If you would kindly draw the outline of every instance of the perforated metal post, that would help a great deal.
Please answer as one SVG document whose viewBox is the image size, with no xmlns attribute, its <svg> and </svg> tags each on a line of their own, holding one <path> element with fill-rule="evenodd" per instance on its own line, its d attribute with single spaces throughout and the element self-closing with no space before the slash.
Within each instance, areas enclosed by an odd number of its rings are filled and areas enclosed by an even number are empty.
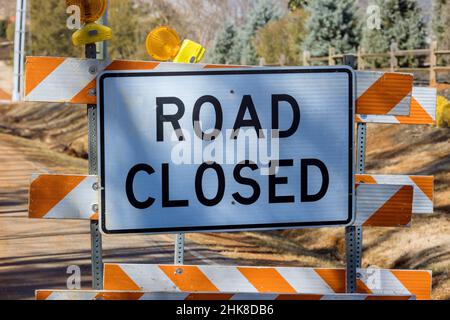
<svg viewBox="0 0 450 320">
<path fill-rule="evenodd" d="M 357 268 L 361 267 L 362 247 L 362 227 L 349 226 L 351 227 L 346 227 L 345 233 L 346 247 L 346 293 L 356 293 Z M 366 137 L 366 124 L 362 123 L 358 123 L 357 126 L 357 136 L 356 134 L 357 144 L 356 164 L 355 173 L 364 173 L 365 169 L 365 159 Z M 356 59 L 354 55 L 344 55 L 342 63 L 356 69 Z"/>
<path fill-rule="evenodd" d="M 184 254 L 185 238 L 185 234 L 183 233 L 178 233 L 175 238 L 174 255 L 174 264 L 179 265 L 185 264 L 184 263 Z"/>
<path fill-rule="evenodd" d="M 90 221 L 91 245 L 91 256 L 92 278 L 92 288 L 96 290 L 101 290 L 103 286 L 103 273 L 102 250 L 102 239 L 101 234 L 99 229 L 99 225 L 98 221 Z"/>
<path fill-rule="evenodd" d="M 102 288 L 103 271 L 102 254 L 102 238 L 100 233 L 98 220 L 91 220 L 90 224 L 91 246 L 91 256 L 92 278 L 92 288 L 96 290 L 101 290 Z M 88 147 L 89 169 L 89 175 L 98 175 L 97 152 L 97 105 L 87 105 L 88 127 Z M 86 58 L 90 58 L 97 59 L 97 49 L 96 44 L 88 44 L 85 48 L 85 54 Z"/>
<path fill-rule="evenodd" d="M 179 265 L 185 264 L 184 263 L 184 250 L 185 234 L 183 233 L 178 233 L 180 234 L 176 234 L 175 245 L 175 249 L 174 264 Z"/>
<path fill-rule="evenodd" d="M 14 49 L 13 78 L 13 82 L 12 101 L 16 102 L 23 100 L 24 86 L 24 71 L 25 49 L 25 36 L 26 22 L 27 0 L 17 0 L 16 5 L 16 22 L 15 26 Z"/>
<path fill-rule="evenodd" d="M 103 289 L 103 273 L 102 250 L 102 237 L 99 228 L 99 220 L 90 221 L 91 247 L 92 284 L 93 289 L 98 290 Z M 97 105 L 87 105 L 88 125 L 88 144 L 89 166 L 89 175 L 98 175 L 98 158 L 97 149 L 98 145 L 97 136 Z M 97 44 L 88 44 L 85 48 L 85 54 L 86 58 L 99 59 L 107 59 L 107 47 L 105 42 L 103 42 L 98 44 L 99 50 L 97 51 Z M 107 10 L 101 20 L 104 25 L 107 25 Z M 98 211 L 98 205 L 93 207 L 93 211 Z"/>
</svg>

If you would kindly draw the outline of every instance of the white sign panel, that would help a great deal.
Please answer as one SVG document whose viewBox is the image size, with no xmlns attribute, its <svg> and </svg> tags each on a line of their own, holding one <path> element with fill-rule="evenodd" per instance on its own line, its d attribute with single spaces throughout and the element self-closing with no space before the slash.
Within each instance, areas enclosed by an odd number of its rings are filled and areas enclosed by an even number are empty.
<svg viewBox="0 0 450 320">
<path fill-rule="evenodd" d="M 354 76 L 350 69 L 343 67 L 330 68 L 290 68 L 216 69 L 208 71 L 130 72 L 105 72 L 98 79 L 99 164 L 102 188 L 100 206 L 102 230 L 106 233 L 161 233 L 295 228 L 313 226 L 328 226 L 347 225 L 353 221 L 353 158 Z"/>
</svg>

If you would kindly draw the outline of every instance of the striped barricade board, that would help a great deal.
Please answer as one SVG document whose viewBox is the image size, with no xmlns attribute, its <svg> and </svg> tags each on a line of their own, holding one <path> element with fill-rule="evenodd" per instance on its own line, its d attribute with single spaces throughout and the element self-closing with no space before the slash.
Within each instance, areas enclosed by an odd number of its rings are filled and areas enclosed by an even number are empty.
<svg viewBox="0 0 450 320">
<path fill-rule="evenodd" d="M 399 175 L 385 175 L 355 174 L 355 183 L 375 184 L 392 185 L 408 185 L 413 186 L 414 190 L 413 199 L 413 206 L 412 210 L 413 214 L 432 214 L 434 205 L 434 177 L 432 176 Z"/>
<path fill-rule="evenodd" d="M 346 282 L 344 269 L 281 267 L 251 267 L 229 266 L 187 266 L 167 265 L 119 264 L 105 263 L 104 268 L 104 290 L 111 291 L 182 292 L 211 292 L 258 293 L 307 294 L 313 293 L 323 295 L 345 293 Z M 358 269 L 357 293 L 364 294 L 387 295 L 415 295 L 417 299 L 431 299 L 431 271 L 413 270 L 389 270 L 368 268 L 370 269 Z"/>
<path fill-rule="evenodd" d="M 33 175 L 29 190 L 29 217 L 40 219 L 70 219 L 93 220 L 98 220 L 98 212 L 94 212 L 95 207 L 99 202 L 98 193 L 95 189 L 98 184 L 98 176 L 72 175 L 65 175 L 42 174 L 38 175 Z"/>
<path fill-rule="evenodd" d="M 357 226 L 372 227 L 392 227 L 409 226 L 412 218 L 413 187 L 408 185 L 367 184 L 356 184 L 356 218 L 353 225 Z"/>
<path fill-rule="evenodd" d="M 56 219 L 98 219 L 98 214 L 92 210 L 99 200 L 98 193 L 95 187 L 98 183 L 98 177 L 96 176 L 42 174 L 35 177 L 31 183 L 29 198 L 29 218 Z M 356 216 L 355 225 L 364 226 L 409 226 L 412 218 L 414 198 L 413 187 L 406 180 L 404 184 L 358 184 L 356 190 Z M 361 182 L 367 182 L 368 178 L 360 177 Z M 393 178 L 389 181 L 400 181 Z M 432 183 L 432 178 L 427 181 Z"/>
<path fill-rule="evenodd" d="M 357 113 L 362 114 L 372 114 L 397 115 L 408 116 L 410 112 L 410 107 L 413 84 L 413 79 L 411 74 L 399 73 L 364 71 L 356 71 L 357 79 L 357 99 L 356 103 L 357 107 Z"/>
<path fill-rule="evenodd" d="M 131 300 L 185 300 L 189 301 L 198 300 L 284 300 L 415 300 L 415 295 L 384 295 L 362 294 L 288 294 L 266 293 L 245 293 L 189 292 L 149 292 L 127 291 L 105 291 L 83 290 L 36 290 L 36 300 Z"/>
<path fill-rule="evenodd" d="M 375 123 L 398 124 L 424 124 L 435 125 L 436 120 L 437 91 L 435 88 L 421 87 L 413 87 L 410 109 L 410 113 L 408 116 L 392 115 L 369 115 L 359 114 L 355 116 L 356 122 L 365 123 Z"/>
<path fill-rule="evenodd" d="M 64 102 L 78 104 L 96 104 L 96 78 L 102 71 L 140 70 L 169 71 L 209 69 L 214 68 L 235 68 L 240 66 L 197 64 L 180 64 L 143 61 L 117 60 L 111 62 L 92 59 L 84 59 L 53 57 L 27 57 L 25 76 L 25 101 Z M 410 112 L 410 107 L 413 84 L 413 74 L 365 71 L 355 71 L 357 88 L 356 113 L 370 115 L 408 116 Z"/>
</svg>

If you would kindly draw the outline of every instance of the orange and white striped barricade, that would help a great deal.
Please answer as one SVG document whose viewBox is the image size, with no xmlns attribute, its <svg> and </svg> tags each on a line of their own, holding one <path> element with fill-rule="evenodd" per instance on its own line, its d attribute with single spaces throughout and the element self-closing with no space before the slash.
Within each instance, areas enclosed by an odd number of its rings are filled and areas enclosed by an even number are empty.
<svg viewBox="0 0 450 320">
<path fill-rule="evenodd" d="M 408 116 L 392 115 L 368 115 L 360 114 L 355 116 L 355 121 L 362 123 L 376 123 L 399 124 L 425 124 L 434 125 L 436 121 L 437 90 L 435 88 L 423 87 L 413 87 L 410 110 L 410 114 Z"/>
<path fill-rule="evenodd" d="M 410 112 L 410 107 L 413 82 L 413 77 L 411 74 L 401 73 L 362 71 L 357 71 L 357 81 L 356 85 L 357 93 L 357 97 L 356 104 L 360 106 L 357 113 L 364 114 L 372 114 L 399 115 L 408 116 Z"/>
<path fill-rule="evenodd" d="M 410 226 L 412 218 L 413 194 L 413 187 L 408 185 L 367 184 L 356 184 L 356 216 L 353 226 L 376 227 L 391 227 Z"/>
<path fill-rule="evenodd" d="M 31 182 L 29 192 L 29 218 L 62 219 L 98 220 L 98 213 L 95 209 L 99 202 L 98 193 L 95 189 L 98 188 L 98 176 L 70 175 L 60 175 L 44 174 L 40 175 L 34 175 Z"/>
<path fill-rule="evenodd" d="M 96 104 L 96 78 L 102 71 L 139 70 L 167 71 L 184 70 L 196 70 L 216 68 L 236 68 L 240 66 L 200 64 L 189 64 L 120 60 L 115 60 L 111 62 L 92 59 L 84 59 L 53 57 L 27 57 L 26 63 L 25 86 L 25 100 L 39 102 L 63 102 L 77 104 Z M 409 115 L 413 78 L 412 74 L 392 73 L 365 71 L 356 71 L 357 96 L 356 105 L 356 113 L 360 114 L 381 115 Z"/>
<path fill-rule="evenodd" d="M 391 185 L 408 185 L 414 187 L 413 198 L 413 203 L 412 214 L 432 214 L 434 205 L 434 176 L 401 175 L 389 175 L 357 174 L 355 177 L 355 183 Z"/>
<path fill-rule="evenodd" d="M 128 264 L 121 264 L 105 263 L 104 268 L 104 290 L 111 291 L 179 292 L 214 292 L 253 293 L 318 294 L 323 295 L 345 293 L 346 282 L 345 277 L 345 269 L 288 267 L 252 267 L 230 266 L 206 266 Z M 413 270 L 391 270 L 370 268 L 368 269 L 358 269 L 357 293 L 381 295 L 415 295 L 417 299 L 431 299 L 431 271 Z"/>
<path fill-rule="evenodd" d="M 35 177 L 30 186 L 29 203 L 29 218 L 56 219 L 72 219 L 79 220 L 98 219 L 98 214 L 94 210 L 99 201 L 98 194 L 98 176 L 70 175 L 59 175 L 43 174 Z M 355 225 L 370 226 L 409 226 L 412 218 L 413 194 L 413 189 L 412 185 L 359 184 L 356 189 L 356 216 Z"/>
<path fill-rule="evenodd" d="M 344 296 L 346 285 L 346 269 L 265 267 L 195 266 L 112 264 L 104 265 L 104 291 L 37 291 L 38 299 L 140 299 L 154 299 L 163 297 L 183 300 L 188 299 L 237 299 L 254 295 L 268 299 L 373 299 L 378 297 L 412 299 L 431 299 L 431 271 L 410 270 L 357 269 L 357 294 Z M 156 71 L 195 70 L 214 68 L 244 68 L 239 66 L 161 63 L 157 62 L 117 60 L 112 62 L 89 59 L 42 57 L 27 57 L 24 96 L 27 101 L 60 102 L 79 104 L 97 104 L 96 77 L 105 70 L 152 70 Z M 413 88 L 413 76 L 408 74 L 356 71 L 356 121 L 361 123 L 368 122 L 395 123 L 435 123 L 436 92 L 428 88 Z M 361 175 L 357 177 L 356 198 L 356 219 L 354 226 L 405 226 L 410 224 L 412 213 L 423 213 L 432 211 L 432 180 L 427 177 L 402 176 L 402 179 L 379 175 Z M 39 175 L 32 182 L 30 189 L 30 217 L 62 219 L 98 219 L 98 176 Z"/>
<path fill-rule="evenodd" d="M 288 294 L 266 293 L 240 293 L 182 292 L 149 292 L 127 291 L 105 291 L 83 290 L 36 290 L 36 300 L 74 300 L 78 301 L 83 300 L 152 300 L 183 300 L 187 301 L 202 300 L 217 300 L 224 301 L 229 300 L 233 301 L 242 300 L 415 300 L 415 295 L 385 295 L 363 294 Z"/>
</svg>

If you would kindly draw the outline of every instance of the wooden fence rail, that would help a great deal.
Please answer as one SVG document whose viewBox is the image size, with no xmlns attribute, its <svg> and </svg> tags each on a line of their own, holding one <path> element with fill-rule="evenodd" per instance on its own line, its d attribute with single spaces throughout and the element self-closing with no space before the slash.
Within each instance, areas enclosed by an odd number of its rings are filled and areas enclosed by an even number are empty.
<svg viewBox="0 0 450 320">
<path fill-rule="evenodd" d="M 440 72 L 446 71 L 450 72 L 450 66 L 442 66 L 438 65 L 438 56 L 450 55 L 450 50 L 438 50 L 438 46 L 436 40 L 430 43 L 430 47 L 425 49 L 405 50 L 399 50 L 396 43 L 392 43 L 390 46 L 390 51 L 385 53 L 366 53 L 363 48 L 358 48 L 356 55 L 358 63 L 358 70 L 363 70 L 368 69 L 366 61 L 377 58 L 387 58 L 389 65 L 384 68 L 378 68 L 374 70 L 397 72 L 428 72 L 429 76 L 429 84 L 434 87 L 437 83 L 437 74 Z M 328 56 L 311 56 L 310 51 L 303 51 L 303 66 L 309 66 L 319 63 L 331 65 L 336 65 L 339 60 L 343 58 L 343 54 L 337 54 L 335 48 L 329 48 Z M 400 57 L 426 57 L 427 63 L 421 67 L 403 67 L 399 66 L 398 59 Z"/>
</svg>

